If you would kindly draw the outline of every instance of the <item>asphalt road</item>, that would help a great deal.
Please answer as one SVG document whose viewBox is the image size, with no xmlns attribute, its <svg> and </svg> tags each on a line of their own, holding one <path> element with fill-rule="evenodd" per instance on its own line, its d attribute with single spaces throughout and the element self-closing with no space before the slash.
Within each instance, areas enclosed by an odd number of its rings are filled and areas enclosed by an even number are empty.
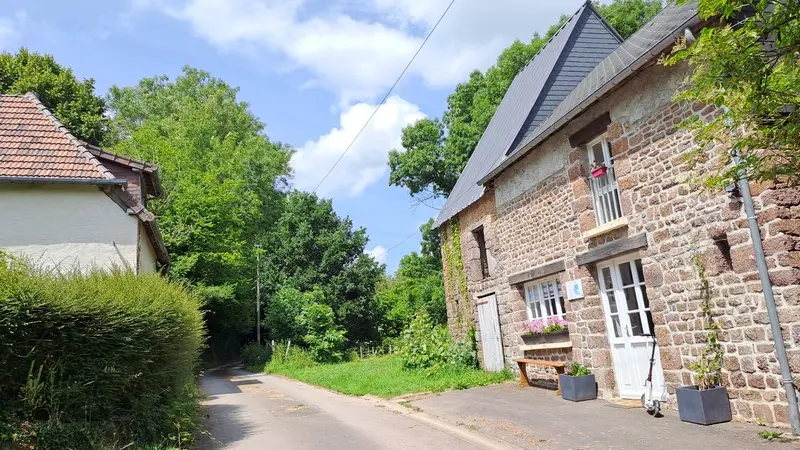
<svg viewBox="0 0 800 450">
<path fill-rule="evenodd" d="M 454 427 L 450 430 L 430 424 L 398 409 L 404 408 L 387 402 L 346 396 L 280 377 L 265 375 L 254 375 L 237 371 L 225 371 L 204 375 L 201 379 L 201 388 L 208 397 L 205 402 L 209 416 L 207 427 L 211 437 L 201 438 L 201 449 L 375 449 L 436 449 L 447 448 L 474 449 L 487 447 L 470 438 L 469 432 Z"/>
</svg>

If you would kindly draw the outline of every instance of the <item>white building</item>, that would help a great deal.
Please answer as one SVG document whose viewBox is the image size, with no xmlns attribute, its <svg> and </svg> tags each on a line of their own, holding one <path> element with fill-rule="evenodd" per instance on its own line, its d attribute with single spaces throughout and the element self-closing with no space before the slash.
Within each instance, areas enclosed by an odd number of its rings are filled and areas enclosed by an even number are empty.
<svg viewBox="0 0 800 450">
<path fill-rule="evenodd" d="M 138 273 L 152 272 L 169 263 L 169 258 L 153 214 L 147 210 L 147 201 L 162 194 L 156 166 L 117 155 L 79 141 L 51 114 L 32 93 L 24 96 L 0 95 L 0 248 L 28 259 L 38 266 L 66 270 L 77 267 L 84 271 L 93 268 L 109 269 L 113 267 L 128 268 Z"/>
</svg>

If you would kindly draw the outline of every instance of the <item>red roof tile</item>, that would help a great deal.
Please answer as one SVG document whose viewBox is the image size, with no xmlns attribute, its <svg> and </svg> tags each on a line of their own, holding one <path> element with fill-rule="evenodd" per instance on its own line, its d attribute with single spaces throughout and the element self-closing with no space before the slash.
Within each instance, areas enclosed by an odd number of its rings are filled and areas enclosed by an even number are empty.
<svg viewBox="0 0 800 450">
<path fill-rule="evenodd" d="M 32 93 L 23 96 L 9 95 L 0 95 L 0 177 L 11 177 L 73 179 L 114 179 L 112 175 L 81 142 L 76 139 L 41 103 Z"/>
</svg>

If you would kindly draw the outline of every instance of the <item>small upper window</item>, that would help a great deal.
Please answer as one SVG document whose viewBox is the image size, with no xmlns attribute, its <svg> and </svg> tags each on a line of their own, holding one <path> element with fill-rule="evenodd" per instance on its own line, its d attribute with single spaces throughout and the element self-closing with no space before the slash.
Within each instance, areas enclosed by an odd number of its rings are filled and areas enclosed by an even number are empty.
<svg viewBox="0 0 800 450">
<path fill-rule="evenodd" d="M 563 318 L 565 313 L 564 299 L 561 290 L 560 280 L 556 279 L 550 279 L 548 280 L 529 283 L 524 286 L 528 317 L 530 320 L 537 319 L 546 319 L 552 317 L 558 317 Z"/>
<path fill-rule="evenodd" d="M 591 163 L 591 174 L 589 179 L 597 224 L 599 226 L 622 217 L 620 202 L 620 196 L 614 172 L 614 159 L 611 153 L 609 144 L 603 136 L 588 145 L 589 159 Z"/>
<path fill-rule="evenodd" d="M 479 249 L 479 253 L 482 278 L 487 278 L 489 275 L 489 270 L 487 254 L 483 227 L 481 227 L 472 232 L 477 243 Z"/>
</svg>

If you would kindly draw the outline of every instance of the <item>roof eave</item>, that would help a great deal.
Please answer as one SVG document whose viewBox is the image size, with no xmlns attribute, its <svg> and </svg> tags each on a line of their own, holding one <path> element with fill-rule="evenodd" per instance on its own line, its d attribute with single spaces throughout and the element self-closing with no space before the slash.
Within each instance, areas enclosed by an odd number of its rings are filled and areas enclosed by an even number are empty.
<svg viewBox="0 0 800 450">
<path fill-rule="evenodd" d="M 109 179 L 105 178 L 73 178 L 61 177 L 57 178 L 53 177 L 34 177 L 12 176 L 0 176 L 0 182 L 9 183 L 34 183 L 57 184 L 69 184 L 92 185 L 127 185 L 128 181 L 129 180 L 113 178 Z"/>
<path fill-rule="evenodd" d="M 573 108 L 563 117 L 549 127 L 535 139 L 520 150 L 513 154 L 497 167 L 476 183 L 483 186 L 493 181 L 503 172 L 556 132 L 598 100 L 606 95 L 623 82 L 643 68 L 646 64 L 662 54 L 678 37 L 682 35 L 685 28 L 692 27 L 702 22 L 696 13 L 692 18 L 663 39 L 659 44 L 651 49 L 636 60 L 624 70 L 610 79 L 593 94 Z"/>
</svg>

